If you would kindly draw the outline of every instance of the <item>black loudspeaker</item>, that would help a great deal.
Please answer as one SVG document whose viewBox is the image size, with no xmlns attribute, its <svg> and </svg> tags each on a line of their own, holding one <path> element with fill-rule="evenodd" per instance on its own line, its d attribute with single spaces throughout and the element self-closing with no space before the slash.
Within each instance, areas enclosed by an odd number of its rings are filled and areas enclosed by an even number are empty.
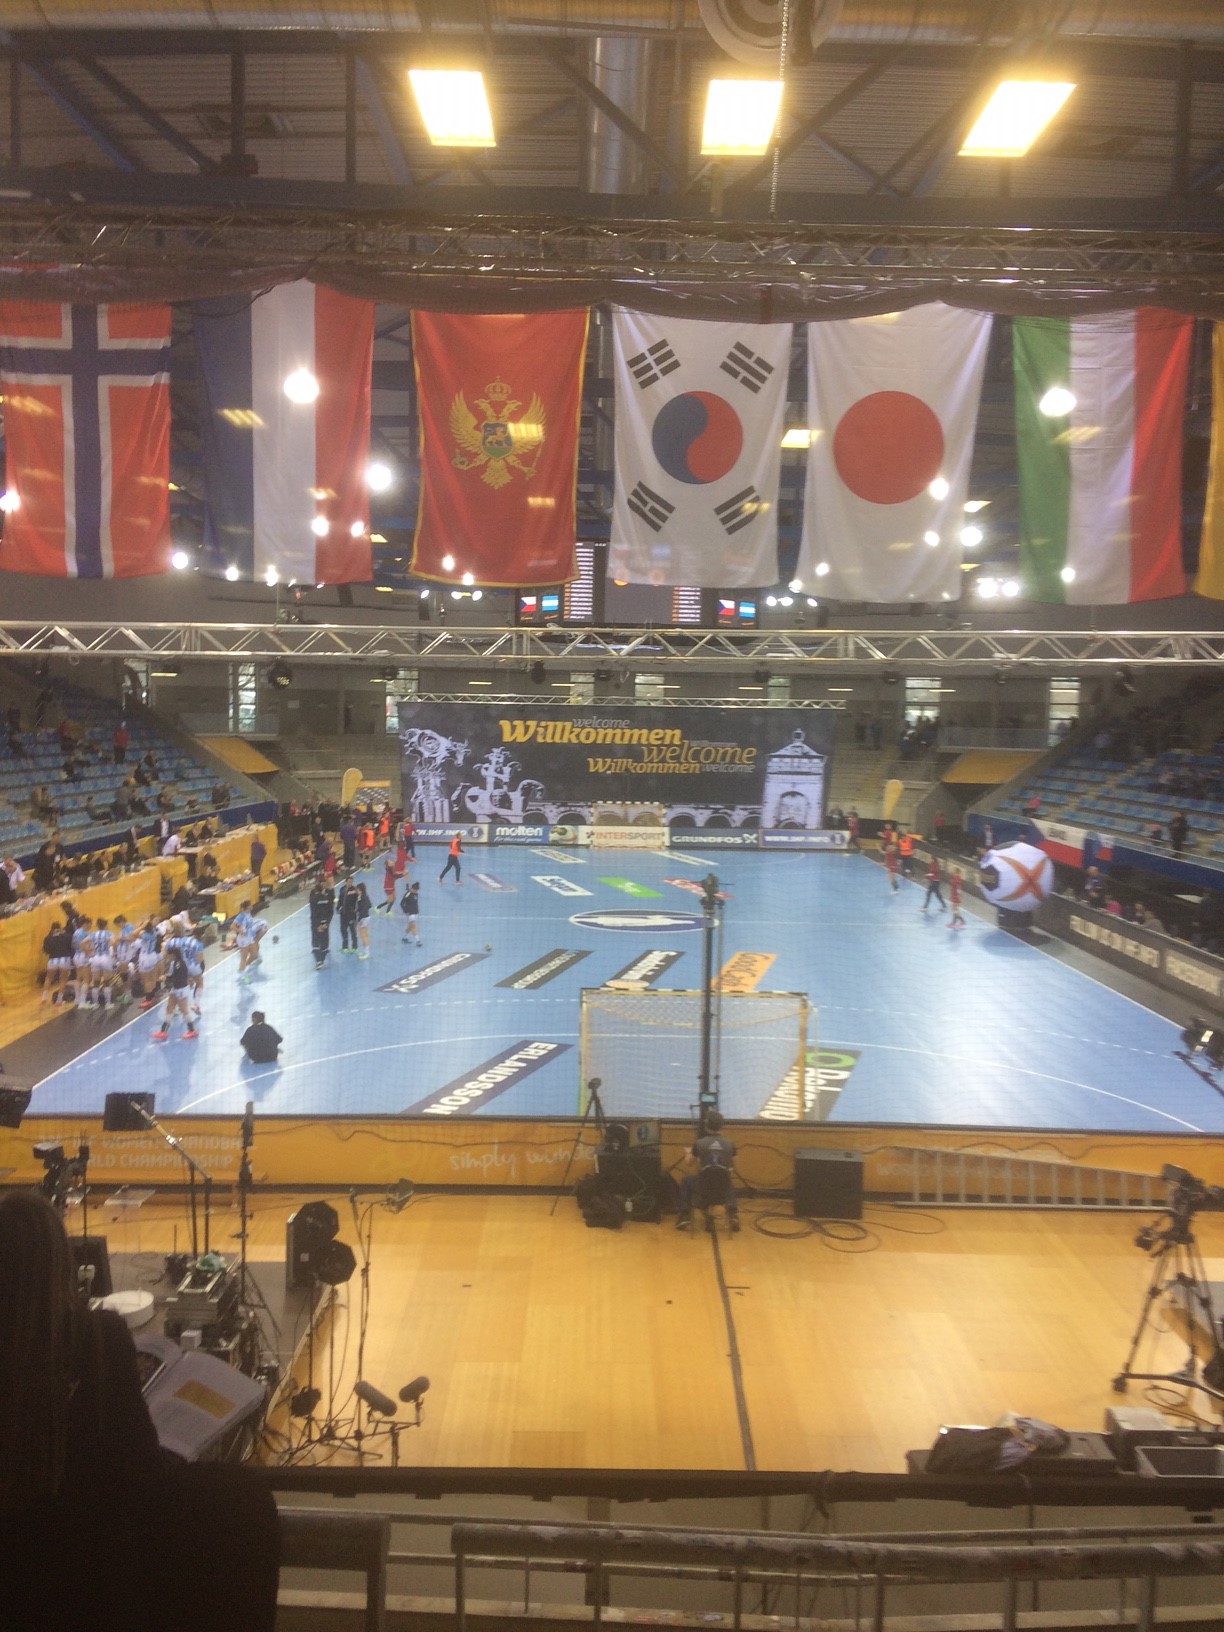
<svg viewBox="0 0 1224 1632">
<path fill-rule="evenodd" d="M 315 1201 L 304 1205 L 288 1219 L 286 1229 L 286 1289 L 309 1287 L 316 1277 L 318 1265 L 326 1249 L 336 1236 L 339 1228 L 339 1220 L 335 1209 L 325 1202 Z"/>
<path fill-rule="evenodd" d="M 150 1117 L 154 1114 L 155 1094 L 148 1092 L 119 1092 L 106 1094 L 103 1121 L 103 1132 L 142 1132 L 148 1125 L 145 1119 L 135 1107 L 139 1104 Z"/>
<path fill-rule="evenodd" d="M 596 1172 L 601 1191 L 624 1199 L 627 1215 L 639 1221 L 657 1222 L 662 1210 L 663 1198 L 663 1179 L 660 1147 L 646 1145 L 628 1149 L 601 1147 L 596 1151 Z"/>
<path fill-rule="evenodd" d="M 0 1127 L 15 1129 L 19 1127 L 28 1107 L 32 1092 L 30 1088 L 18 1088 L 6 1079 L 0 1086 Z"/>
<path fill-rule="evenodd" d="M 852 1220 L 861 1219 L 863 1198 L 863 1158 L 859 1152 L 805 1148 L 795 1150 L 794 1193 L 794 1212 L 797 1217 Z"/>
<path fill-rule="evenodd" d="M 113 1290 L 106 1237 L 97 1235 L 82 1236 L 71 1236 L 70 1243 L 74 1264 L 77 1270 L 78 1286 L 83 1296 L 97 1298 L 109 1296 Z M 91 1268 L 93 1273 L 91 1278 L 88 1273 Z"/>
</svg>

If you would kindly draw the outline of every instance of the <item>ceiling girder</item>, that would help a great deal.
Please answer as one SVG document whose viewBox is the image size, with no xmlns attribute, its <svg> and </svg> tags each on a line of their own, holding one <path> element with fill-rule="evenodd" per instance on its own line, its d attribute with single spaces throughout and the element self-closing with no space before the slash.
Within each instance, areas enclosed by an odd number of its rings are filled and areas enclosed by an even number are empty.
<svg viewBox="0 0 1224 1632">
<path fill-rule="evenodd" d="M 807 674 L 815 668 L 875 672 L 882 663 L 893 673 L 974 669 L 982 671 L 1064 673 L 1121 665 L 1139 667 L 1216 665 L 1224 660 L 1224 632 L 1164 631 L 803 630 L 781 631 L 544 629 L 456 627 L 434 625 L 284 624 L 54 623 L 10 620 L 0 624 L 0 654 L 8 656 L 249 660 L 288 658 L 324 663 L 368 660 L 424 667 L 491 667 L 540 661 L 550 668 L 573 670 L 624 666 L 734 671 L 767 665 L 776 673 Z"/>
</svg>

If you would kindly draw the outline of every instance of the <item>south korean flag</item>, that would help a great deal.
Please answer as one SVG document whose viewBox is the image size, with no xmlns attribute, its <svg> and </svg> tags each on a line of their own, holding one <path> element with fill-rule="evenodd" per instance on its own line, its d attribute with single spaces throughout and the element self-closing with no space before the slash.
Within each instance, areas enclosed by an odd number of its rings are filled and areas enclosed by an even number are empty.
<svg viewBox="0 0 1224 1632">
<path fill-rule="evenodd" d="M 614 315 L 616 407 L 614 493 L 608 573 L 615 580 L 646 584 L 722 588 L 762 587 L 777 582 L 777 505 L 781 443 L 792 334 L 791 325 L 754 326 L 657 317 L 616 309 Z"/>
</svg>

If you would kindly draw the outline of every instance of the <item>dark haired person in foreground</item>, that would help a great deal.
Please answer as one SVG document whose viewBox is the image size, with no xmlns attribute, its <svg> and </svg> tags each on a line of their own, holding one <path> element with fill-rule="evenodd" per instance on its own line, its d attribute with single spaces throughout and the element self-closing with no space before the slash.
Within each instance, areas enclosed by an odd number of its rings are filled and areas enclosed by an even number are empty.
<svg viewBox="0 0 1224 1632">
<path fill-rule="evenodd" d="M 0 1200 L 0 1554 L 4 1558 L 2 1626 L 9 1632 L 119 1632 L 138 1624 L 142 1632 L 272 1632 L 275 1614 L 279 1532 L 271 1496 L 236 1467 L 187 1465 L 161 1451 L 142 1393 L 133 1341 L 122 1317 L 79 1302 L 73 1257 L 60 1217 L 47 1200 L 32 1191 L 11 1191 Z"/>
</svg>

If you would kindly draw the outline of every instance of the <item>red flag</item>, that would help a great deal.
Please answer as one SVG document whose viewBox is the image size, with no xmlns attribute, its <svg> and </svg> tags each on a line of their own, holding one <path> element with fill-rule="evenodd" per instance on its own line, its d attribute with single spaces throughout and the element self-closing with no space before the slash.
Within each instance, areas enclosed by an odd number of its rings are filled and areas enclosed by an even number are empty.
<svg viewBox="0 0 1224 1632">
<path fill-rule="evenodd" d="M 417 576 L 450 583 L 511 587 L 559 584 L 575 577 L 575 484 L 587 311 L 583 310 L 529 315 L 464 315 L 413 313 L 412 326 L 420 424 L 421 486 L 412 571 Z"/>
<path fill-rule="evenodd" d="M 27 302 L 0 302 L 0 382 L 3 386 L 7 507 L 0 546 L 0 569 L 43 575 L 88 578 L 141 576 L 166 571 L 170 545 L 169 488 L 170 401 L 169 390 L 170 307 L 162 305 L 77 306 Z"/>
</svg>

